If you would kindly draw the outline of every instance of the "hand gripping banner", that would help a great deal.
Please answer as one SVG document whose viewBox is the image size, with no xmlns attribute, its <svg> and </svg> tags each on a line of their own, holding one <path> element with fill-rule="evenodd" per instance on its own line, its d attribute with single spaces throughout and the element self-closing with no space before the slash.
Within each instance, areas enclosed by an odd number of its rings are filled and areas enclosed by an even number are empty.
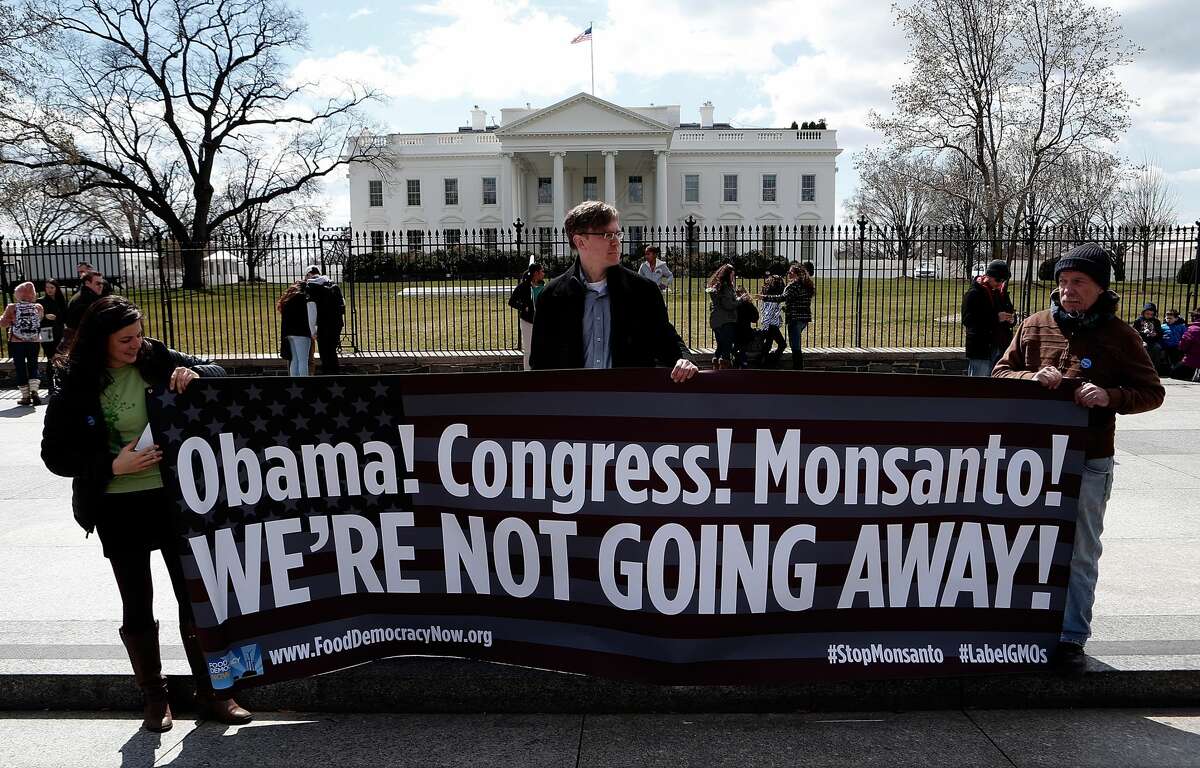
<svg viewBox="0 0 1200 768">
<path fill-rule="evenodd" d="M 1044 668 L 1059 635 L 1068 577 L 1087 416 L 1066 391 L 1048 392 L 1032 382 L 922 376 L 726 371 L 673 385 L 664 369 L 198 380 L 183 394 L 153 399 L 153 422 L 178 523 L 178 549 L 214 687 L 234 688 L 307 676 L 394 655 L 452 656 L 662 683 L 716 684 L 997 673 Z"/>
</svg>

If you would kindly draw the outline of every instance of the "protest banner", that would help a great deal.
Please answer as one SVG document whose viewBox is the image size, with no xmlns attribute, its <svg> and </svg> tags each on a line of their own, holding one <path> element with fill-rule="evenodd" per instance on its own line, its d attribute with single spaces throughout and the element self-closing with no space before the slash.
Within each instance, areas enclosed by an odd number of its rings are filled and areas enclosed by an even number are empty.
<svg viewBox="0 0 1200 768">
<path fill-rule="evenodd" d="M 663 683 L 716 684 L 991 673 L 1045 668 L 1059 635 L 1068 576 L 1087 417 L 1066 388 L 1051 393 L 1032 382 L 920 376 L 727 371 L 673 385 L 664 369 L 198 380 L 183 394 L 152 397 L 152 417 L 178 522 L 180 555 L 214 686 L 224 689 L 297 678 L 396 655 L 452 656 Z"/>
</svg>

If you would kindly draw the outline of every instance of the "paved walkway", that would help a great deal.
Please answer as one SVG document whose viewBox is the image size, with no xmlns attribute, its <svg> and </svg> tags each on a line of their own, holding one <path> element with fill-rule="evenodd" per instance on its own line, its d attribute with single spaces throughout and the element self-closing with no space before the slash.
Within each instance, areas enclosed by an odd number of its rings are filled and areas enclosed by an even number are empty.
<svg viewBox="0 0 1200 768">
<path fill-rule="evenodd" d="M 11 768 L 171 766 L 177 768 L 208 766 L 250 766 L 292 768 L 339 766 L 507 766 L 579 768 L 594 766 L 788 766 L 939 768 L 943 766 L 986 768 L 1085 766 L 1156 768 L 1195 767 L 1200 755 L 1200 712 L 1121 710 L 1036 710 L 896 713 L 726 715 L 342 715 L 294 713 L 263 716 L 249 726 L 226 727 L 184 720 L 161 736 L 138 730 L 139 720 L 129 715 L 67 713 L 0 715 L 0 765 Z"/>
</svg>

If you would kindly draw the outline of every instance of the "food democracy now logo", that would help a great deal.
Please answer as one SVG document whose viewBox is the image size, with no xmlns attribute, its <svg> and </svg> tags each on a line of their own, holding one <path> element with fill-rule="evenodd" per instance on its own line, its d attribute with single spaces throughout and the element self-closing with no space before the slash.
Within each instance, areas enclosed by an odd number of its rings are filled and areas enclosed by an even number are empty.
<svg viewBox="0 0 1200 768">
<path fill-rule="evenodd" d="M 213 688 L 218 690 L 232 687 L 234 683 L 240 679 L 262 675 L 264 670 L 261 649 L 257 643 L 231 650 L 226 654 L 208 658 L 208 669 Z"/>
</svg>

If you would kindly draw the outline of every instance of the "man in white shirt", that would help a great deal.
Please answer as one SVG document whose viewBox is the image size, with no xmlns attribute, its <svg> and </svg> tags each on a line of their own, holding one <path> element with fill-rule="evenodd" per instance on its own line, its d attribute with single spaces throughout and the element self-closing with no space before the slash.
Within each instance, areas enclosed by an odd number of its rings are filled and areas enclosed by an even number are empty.
<svg viewBox="0 0 1200 768">
<path fill-rule="evenodd" d="M 673 280 L 673 274 L 667 265 L 659 259 L 660 255 L 660 250 L 658 246 L 650 245 L 644 249 L 645 260 L 639 267 L 638 274 L 656 284 L 660 291 L 666 291 L 670 286 Z"/>
</svg>

